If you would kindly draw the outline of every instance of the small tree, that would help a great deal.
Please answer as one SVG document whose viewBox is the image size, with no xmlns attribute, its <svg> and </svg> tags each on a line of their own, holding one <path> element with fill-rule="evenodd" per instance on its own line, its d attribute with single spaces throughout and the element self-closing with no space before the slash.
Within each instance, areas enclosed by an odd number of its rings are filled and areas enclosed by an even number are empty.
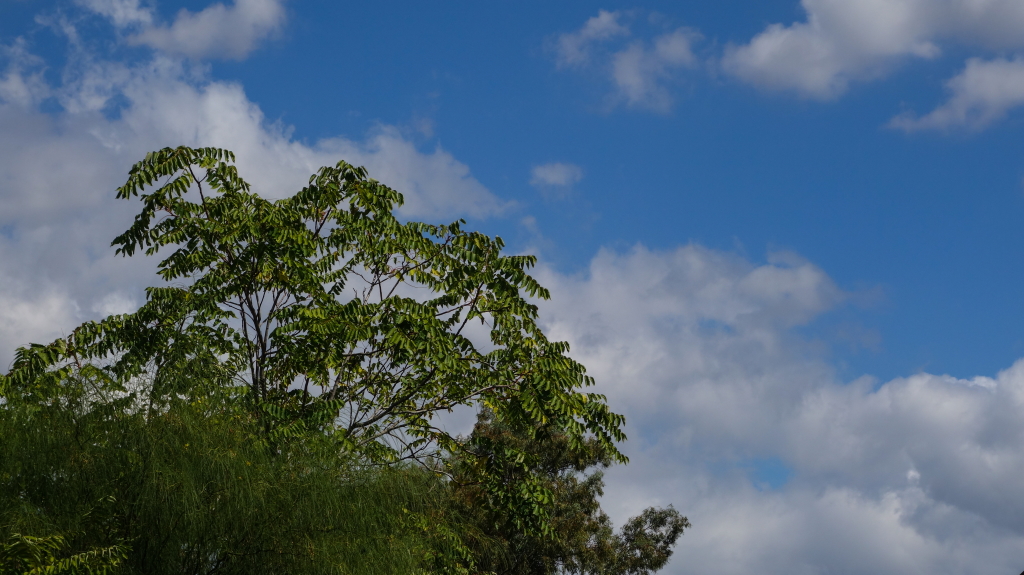
<svg viewBox="0 0 1024 575">
<path fill-rule="evenodd" d="M 646 575 L 661 569 L 671 556 L 673 547 L 690 522 L 673 508 L 649 508 L 630 520 L 616 534 L 608 516 L 602 511 L 598 499 L 603 493 L 603 477 L 601 471 L 614 461 L 606 447 L 593 439 L 574 445 L 558 428 L 543 426 L 538 434 L 525 434 L 523 429 L 496 422 L 489 412 L 483 411 L 463 452 L 453 455 L 454 480 L 448 484 L 456 518 L 452 523 L 461 527 L 479 568 L 500 575 L 553 575 L 560 573 L 587 575 Z M 537 477 L 552 496 L 548 506 L 550 533 L 544 535 L 522 531 L 501 512 L 501 504 L 495 505 L 493 493 L 506 491 L 488 486 L 486 482 L 500 480 L 511 486 L 519 483 L 525 473 Z M 510 461 L 509 456 L 525 458 L 525 466 Z"/>
</svg>

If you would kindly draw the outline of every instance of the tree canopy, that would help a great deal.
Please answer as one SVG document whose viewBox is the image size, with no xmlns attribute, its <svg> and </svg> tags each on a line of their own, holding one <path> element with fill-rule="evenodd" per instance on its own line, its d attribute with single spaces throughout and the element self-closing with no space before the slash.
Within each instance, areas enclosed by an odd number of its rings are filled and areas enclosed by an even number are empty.
<svg viewBox="0 0 1024 575">
<path fill-rule="evenodd" d="M 617 448 L 624 421 L 600 395 L 582 391 L 594 382 L 568 354 L 568 344 L 549 340 L 540 328 L 535 300 L 549 295 L 528 272 L 536 258 L 503 254 L 502 239 L 463 230 L 464 221 L 441 225 L 402 221 L 395 213 L 403 196 L 345 162 L 322 168 L 293 196 L 271 201 L 251 191 L 227 149 L 178 147 L 155 151 L 133 166 L 117 197 L 141 202 L 141 212 L 112 245 L 124 256 L 164 254 L 157 268 L 162 284 L 146 289 L 146 301 L 138 311 L 85 323 L 54 343 L 20 348 L 9 374 L 0 377 L 0 424 L 5 425 L 0 475 L 7 546 L 22 564 L 82 570 L 128 568 L 135 572 L 306 572 L 295 565 L 371 565 L 349 553 L 354 548 L 391 559 L 375 563 L 397 573 L 400 565 L 431 565 L 440 570 L 474 569 L 482 548 L 474 550 L 467 526 L 477 520 L 457 510 L 459 501 L 474 500 L 489 518 L 477 534 L 516 533 L 537 545 L 558 539 L 558 500 L 566 498 L 566 478 L 589 467 L 627 461 Z M 614 540 L 596 504 L 599 475 L 569 489 L 590 495 L 580 512 L 594 527 L 576 547 L 625 545 L 630 527 Z M 678 513 L 661 510 L 633 531 L 659 539 L 647 553 L 665 557 L 687 523 Z M 451 435 L 437 417 L 459 406 L 475 406 L 487 415 L 469 438 Z M 551 472 L 551 445 L 579 462 Z M 561 555 L 549 565 L 586 571 Z M 373 498 L 373 491 L 402 491 L 403 497 Z M 378 502 L 361 511 L 352 507 L 351 499 Z M 44 533 L 25 540 L 22 527 Z M 155 571 L 157 564 L 181 567 L 178 571 Z M 616 572 L 645 572 L 621 565 Z M 356 514 L 366 521 L 338 521 Z"/>
</svg>

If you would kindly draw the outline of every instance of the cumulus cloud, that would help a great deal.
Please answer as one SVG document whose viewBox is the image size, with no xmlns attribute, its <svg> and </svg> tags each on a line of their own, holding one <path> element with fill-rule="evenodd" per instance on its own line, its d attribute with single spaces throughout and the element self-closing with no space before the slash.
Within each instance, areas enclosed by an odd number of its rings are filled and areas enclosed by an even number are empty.
<svg viewBox="0 0 1024 575">
<path fill-rule="evenodd" d="M 924 373 L 880 383 L 868 377 L 841 382 L 829 361 L 826 346 L 798 335 L 798 330 L 850 298 L 821 269 L 793 254 L 774 254 L 762 265 L 736 255 L 691 245 L 663 252 L 639 247 L 628 253 L 600 252 L 584 275 L 568 276 L 542 268 L 542 283 L 551 288 L 553 300 L 541 308 L 551 337 L 570 341 L 573 355 L 587 366 L 612 405 L 626 415 L 630 440 L 624 446 L 632 464 L 611 470 L 605 505 L 620 521 L 647 505 L 672 503 L 689 516 L 695 527 L 684 536 L 667 573 L 743 574 L 748 573 L 1003 573 L 1019 571 L 1024 549 L 1024 491 L 1018 479 L 1024 471 L 1024 359 L 993 377 L 962 379 Z M 789 480 L 774 488 L 757 480 L 752 471 L 762 461 L 776 461 L 791 471 Z"/>
<path fill-rule="evenodd" d="M 407 200 L 400 213 L 407 218 L 450 221 L 461 216 L 486 217 L 498 214 L 508 206 L 471 175 L 469 168 L 438 145 L 424 151 L 393 126 L 380 125 L 361 138 L 335 137 L 308 144 L 292 139 L 288 127 L 268 121 L 239 84 L 210 80 L 201 68 L 160 55 L 132 67 L 95 58 L 70 59 L 73 70 L 61 70 L 66 83 L 48 86 L 34 68 L 36 60 L 21 43 L 2 51 L 7 60 L 0 88 L 0 192 L 0 360 L 0 366 L 7 366 L 14 348 L 30 341 L 45 341 L 65 333 L 83 320 L 142 301 L 141 288 L 153 282 L 153 263 L 115 257 L 108 245 L 113 236 L 129 226 L 137 204 L 115 200 L 113 190 L 124 181 L 128 168 L 150 150 L 177 145 L 224 147 L 236 151 L 240 172 L 263 196 L 281 197 L 299 190 L 318 167 L 335 164 L 339 159 L 367 167 L 371 176 L 401 191 Z M 36 91 L 56 96 L 65 109 L 58 113 L 43 113 Z M 121 106 L 116 114 L 109 113 L 109 102 L 115 97 Z"/>
<path fill-rule="evenodd" d="M 973 58 L 968 60 L 964 71 L 948 81 L 947 88 L 951 95 L 949 100 L 921 118 L 909 112 L 893 118 L 890 123 L 891 127 L 911 131 L 934 129 L 940 130 L 961 127 L 972 129 L 981 129 L 1006 116 L 1009 110 L 1024 105 L 1024 62 L 1021 58 L 985 60 Z"/>
<path fill-rule="evenodd" d="M 631 30 L 620 21 L 626 18 L 622 12 L 608 12 L 603 10 L 586 22 L 580 30 L 560 35 L 554 46 L 559 67 L 596 67 L 615 86 L 610 101 L 612 105 L 624 104 L 628 107 L 642 108 L 664 113 L 669 111 L 674 101 L 668 86 L 677 80 L 679 70 L 696 66 L 697 60 L 691 46 L 701 35 L 689 28 L 679 28 L 655 36 L 649 41 L 634 39 L 609 50 L 609 43 L 615 40 L 626 40 L 632 36 Z"/>
<path fill-rule="evenodd" d="M 583 177 L 583 171 L 579 166 L 572 164 L 557 162 L 534 166 L 531 171 L 530 185 L 541 187 L 553 186 L 558 187 L 567 187 L 579 182 Z"/>
<path fill-rule="evenodd" d="M 78 0 L 79 4 L 107 18 L 116 26 L 135 31 L 127 38 L 131 44 L 148 46 L 170 55 L 178 55 L 196 59 L 214 58 L 231 59 L 242 59 L 257 47 L 258 43 L 279 30 L 284 23 L 286 15 L 282 0 L 236 0 L 229 7 L 222 3 L 215 3 L 196 13 L 181 8 L 171 24 L 157 24 L 151 9 L 140 6 L 139 0 Z"/>
<path fill-rule="evenodd" d="M 826 100 L 837 97 L 847 90 L 851 82 L 870 80 L 881 76 L 908 58 L 933 58 L 938 56 L 942 42 L 955 42 L 970 46 L 1004 50 L 1024 48 L 1024 5 L 1014 0 L 870 0 L 854 2 L 843 0 L 802 0 L 801 4 L 807 14 L 806 21 L 788 25 L 772 24 L 745 45 L 728 47 L 722 61 L 724 71 L 764 89 L 790 90 L 811 98 Z"/>
</svg>

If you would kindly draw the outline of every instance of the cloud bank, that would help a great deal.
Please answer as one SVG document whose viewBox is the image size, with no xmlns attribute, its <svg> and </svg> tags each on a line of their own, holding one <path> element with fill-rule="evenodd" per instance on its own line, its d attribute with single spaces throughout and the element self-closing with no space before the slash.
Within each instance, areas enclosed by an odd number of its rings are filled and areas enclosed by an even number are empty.
<svg viewBox="0 0 1024 575">
<path fill-rule="evenodd" d="M 823 270 L 790 254 L 775 254 L 760 266 L 733 254 L 691 245 L 662 252 L 639 247 L 627 253 L 603 252 L 594 257 L 586 274 L 574 277 L 544 270 L 542 283 L 552 288 L 553 300 L 541 309 L 552 337 L 570 341 L 573 355 L 587 366 L 612 405 L 627 415 L 629 466 L 611 470 L 605 505 L 619 521 L 648 505 L 675 504 L 695 525 L 683 538 L 666 573 L 723 574 L 773 573 L 888 574 L 1014 573 L 1020 570 L 1024 549 L 1024 488 L 1018 479 L 1024 471 L 1024 359 L 996 375 L 965 380 L 923 373 L 882 383 L 866 377 L 848 383 L 838 379 L 821 344 L 799 336 L 797 330 L 849 299 Z M 781 467 L 788 473 L 766 481 L 763 471 Z"/>
</svg>

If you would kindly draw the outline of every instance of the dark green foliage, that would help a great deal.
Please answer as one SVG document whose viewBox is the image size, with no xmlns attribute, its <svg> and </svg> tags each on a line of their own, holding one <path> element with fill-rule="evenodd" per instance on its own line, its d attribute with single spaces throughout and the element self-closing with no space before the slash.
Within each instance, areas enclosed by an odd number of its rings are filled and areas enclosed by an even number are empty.
<svg viewBox="0 0 1024 575">
<path fill-rule="evenodd" d="M 421 553 L 419 536 L 408 528 L 409 514 L 427 508 L 429 489 L 437 481 L 424 472 L 411 469 L 365 468 L 314 438 L 272 448 L 260 440 L 256 421 L 224 398 L 209 397 L 197 402 L 174 402 L 164 411 L 138 413 L 129 402 L 93 403 L 85 393 L 67 394 L 50 406 L 4 405 L 0 411 L 0 522 L 0 540 L 19 541 L 26 534 L 61 544 L 45 547 L 53 558 L 89 553 L 117 558 L 118 572 L 135 574 L 382 573 L 412 572 Z"/>
<path fill-rule="evenodd" d="M 502 575 L 542 575 L 560 573 L 615 575 L 638 575 L 652 573 L 665 565 L 678 538 L 689 525 L 688 520 L 670 507 L 664 509 L 650 508 L 628 521 L 618 534 L 614 533 L 610 520 L 602 511 L 598 500 L 603 488 L 601 469 L 607 467 L 613 460 L 606 447 L 596 440 L 573 443 L 556 426 L 544 426 L 535 434 L 496 421 L 490 413 L 483 412 L 469 441 L 469 450 L 454 457 L 453 480 L 449 485 L 456 519 L 451 522 L 460 526 L 480 568 Z M 523 485 L 525 476 L 539 478 L 539 485 L 550 494 L 548 509 L 551 531 L 546 534 L 523 532 L 501 511 L 508 506 L 494 499 L 494 493 L 508 493 L 512 489 L 496 489 L 485 483 L 498 479 L 510 486 Z"/>
</svg>

